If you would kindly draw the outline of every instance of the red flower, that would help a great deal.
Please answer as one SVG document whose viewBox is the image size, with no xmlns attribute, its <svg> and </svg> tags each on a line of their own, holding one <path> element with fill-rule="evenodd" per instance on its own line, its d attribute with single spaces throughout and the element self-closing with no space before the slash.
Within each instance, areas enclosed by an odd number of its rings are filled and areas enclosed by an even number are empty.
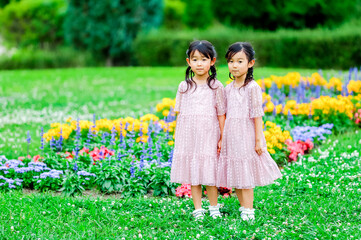
<svg viewBox="0 0 361 240">
<path fill-rule="evenodd" d="M 65 158 L 68 159 L 73 159 L 73 155 L 69 152 L 65 152 Z"/>
</svg>

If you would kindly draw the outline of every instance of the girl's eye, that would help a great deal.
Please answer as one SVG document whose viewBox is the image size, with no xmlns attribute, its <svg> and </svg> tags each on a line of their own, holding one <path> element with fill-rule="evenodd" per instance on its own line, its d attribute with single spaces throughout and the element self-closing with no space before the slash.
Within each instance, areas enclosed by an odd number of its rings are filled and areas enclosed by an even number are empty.
<svg viewBox="0 0 361 240">
<path fill-rule="evenodd" d="M 239 63 L 242 63 L 242 61 L 239 61 Z"/>
<path fill-rule="evenodd" d="M 231 60 L 228 62 L 233 63 L 233 61 Z"/>
</svg>

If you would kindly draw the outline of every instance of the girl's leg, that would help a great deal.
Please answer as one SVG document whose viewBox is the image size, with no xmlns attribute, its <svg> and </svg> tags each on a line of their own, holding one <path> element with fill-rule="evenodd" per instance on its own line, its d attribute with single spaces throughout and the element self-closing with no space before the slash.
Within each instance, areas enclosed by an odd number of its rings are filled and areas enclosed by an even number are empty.
<svg viewBox="0 0 361 240">
<path fill-rule="evenodd" d="M 196 209 L 200 209 L 202 208 L 201 204 L 202 190 L 201 185 L 199 185 L 193 186 L 192 184 L 191 188 L 192 198 L 194 205 L 195 209 L 198 210 Z"/>
<path fill-rule="evenodd" d="M 209 200 L 211 206 L 217 206 L 218 196 L 218 190 L 216 186 L 206 186 L 207 193 Z"/>
<path fill-rule="evenodd" d="M 241 206 L 239 209 L 240 213 L 241 211 L 241 216 L 242 220 L 247 221 L 254 221 L 255 219 L 255 209 L 253 209 L 254 193 L 253 189 L 236 189 L 237 196 L 240 202 Z"/>
<path fill-rule="evenodd" d="M 242 191 L 242 189 L 235 189 L 236 194 L 239 201 L 241 207 L 244 207 L 244 201 Z"/>
<path fill-rule="evenodd" d="M 241 206 L 245 206 L 244 207 L 249 209 L 253 209 L 254 193 L 253 189 L 242 189 L 243 204 L 245 204 Z"/>
<path fill-rule="evenodd" d="M 220 208 L 217 203 L 218 201 L 218 190 L 216 186 L 206 186 L 208 198 L 209 198 L 210 205 L 209 208 L 210 216 L 215 219 L 221 217 L 221 212 L 220 214 L 219 208 Z"/>
</svg>

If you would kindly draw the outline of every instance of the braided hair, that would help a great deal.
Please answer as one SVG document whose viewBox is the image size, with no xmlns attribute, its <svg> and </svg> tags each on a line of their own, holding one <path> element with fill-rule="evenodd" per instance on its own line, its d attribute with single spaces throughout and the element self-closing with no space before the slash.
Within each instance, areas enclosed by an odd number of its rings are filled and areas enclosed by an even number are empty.
<svg viewBox="0 0 361 240">
<path fill-rule="evenodd" d="M 205 40 L 197 40 L 192 42 L 186 52 L 187 58 L 191 58 L 196 50 L 197 50 L 203 55 L 207 58 L 211 59 L 212 61 L 216 56 L 216 52 L 214 46 L 209 42 Z M 196 83 L 193 79 L 194 75 L 195 75 L 190 66 L 188 66 L 186 70 L 185 80 L 187 84 L 187 88 L 183 93 L 187 92 L 188 90 L 192 88 L 193 85 L 195 85 L 195 89 L 197 88 L 197 84 Z M 207 79 L 207 84 L 209 88 L 214 89 L 212 86 L 216 79 L 217 73 L 216 74 L 216 69 L 214 65 L 213 64 L 210 68 L 210 74 L 208 78 Z"/>
<path fill-rule="evenodd" d="M 229 47 L 226 53 L 225 57 L 227 60 L 228 63 L 236 53 L 243 51 L 244 52 L 247 58 L 248 62 L 255 59 L 255 52 L 251 44 L 247 42 L 236 42 Z M 245 81 L 242 87 L 244 87 L 250 82 L 253 80 L 254 80 L 253 73 L 253 67 L 249 68 L 248 69 L 247 74 L 245 80 Z M 233 80 L 234 80 L 234 76 L 233 78 L 230 72 L 229 75 L 229 77 Z"/>
</svg>

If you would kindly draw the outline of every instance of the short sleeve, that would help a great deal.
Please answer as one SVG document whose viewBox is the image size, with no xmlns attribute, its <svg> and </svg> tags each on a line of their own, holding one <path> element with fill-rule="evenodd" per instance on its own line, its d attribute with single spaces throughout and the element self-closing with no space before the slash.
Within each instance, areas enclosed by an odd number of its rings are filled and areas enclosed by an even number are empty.
<svg viewBox="0 0 361 240">
<path fill-rule="evenodd" d="M 182 99 L 182 94 L 183 96 L 182 92 L 184 92 L 183 86 L 183 82 L 181 82 L 178 87 L 177 93 L 176 96 L 176 101 L 174 109 L 175 112 L 179 113 L 180 111 Z"/>
<path fill-rule="evenodd" d="M 225 114 L 226 112 L 226 105 L 225 90 L 223 85 L 219 81 L 219 83 L 216 90 L 216 107 L 217 115 L 220 116 Z"/>
<path fill-rule="evenodd" d="M 252 86 L 250 86 L 249 98 L 250 118 L 253 118 L 262 117 L 264 114 L 262 103 L 262 91 L 259 85 L 257 84 L 252 84 Z"/>
</svg>

